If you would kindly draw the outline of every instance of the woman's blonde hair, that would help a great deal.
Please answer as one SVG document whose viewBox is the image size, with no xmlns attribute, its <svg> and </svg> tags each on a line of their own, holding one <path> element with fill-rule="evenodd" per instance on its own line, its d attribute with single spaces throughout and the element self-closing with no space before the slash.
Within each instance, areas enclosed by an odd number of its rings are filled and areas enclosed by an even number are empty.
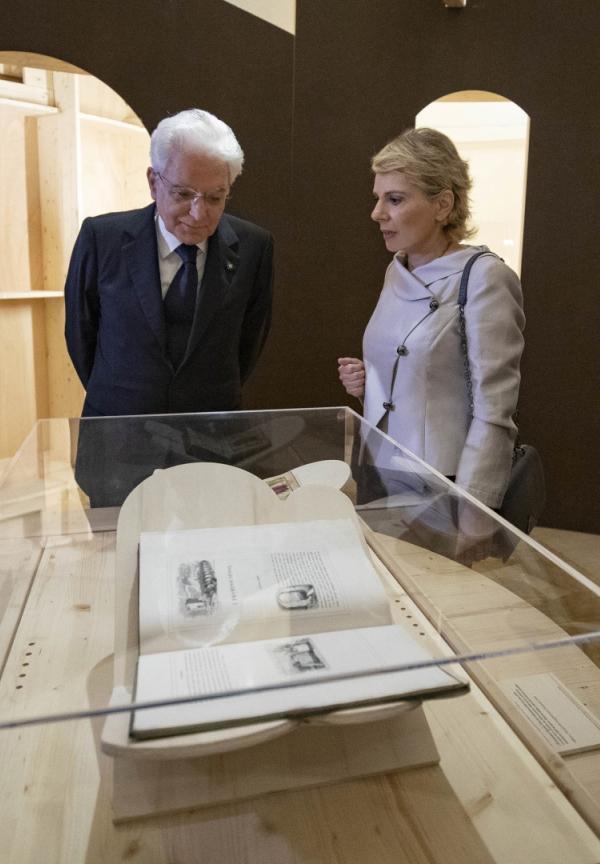
<svg viewBox="0 0 600 864">
<path fill-rule="evenodd" d="M 387 173 L 396 171 L 406 175 L 414 185 L 422 191 L 427 198 L 432 199 L 448 188 L 454 194 L 454 203 L 444 228 L 447 238 L 454 242 L 459 242 L 472 236 L 477 230 L 468 225 L 471 214 L 470 209 L 469 193 L 472 183 L 468 168 L 468 163 L 461 158 L 453 142 L 445 134 L 429 128 L 408 129 L 387 144 L 372 158 L 371 166 L 374 173 Z"/>
</svg>

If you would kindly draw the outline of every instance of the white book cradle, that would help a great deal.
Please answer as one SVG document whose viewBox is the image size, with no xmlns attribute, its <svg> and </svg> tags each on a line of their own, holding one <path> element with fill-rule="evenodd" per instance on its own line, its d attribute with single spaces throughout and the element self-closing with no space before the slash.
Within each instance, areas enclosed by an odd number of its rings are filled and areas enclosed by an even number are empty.
<svg viewBox="0 0 600 864">
<path fill-rule="evenodd" d="M 438 763 L 439 757 L 419 700 L 342 710 L 312 718 L 278 720 L 227 729 L 138 741 L 129 737 L 130 712 L 107 715 L 101 741 L 103 751 L 114 758 L 113 805 L 115 821 L 217 804 L 276 791 L 332 783 L 350 778 Z M 304 466 L 293 473 L 299 487 L 282 501 L 266 482 L 238 468 L 212 463 L 187 464 L 157 471 L 132 491 L 121 508 L 117 530 L 116 567 L 116 616 L 113 706 L 131 703 L 139 648 L 138 627 L 138 548 L 140 532 L 340 518 L 352 518 L 359 523 L 350 499 L 338 489 L 349 480 L 349 468 L 345 463 L 333 461 Z M 310 485 L 320 479 L 332 485 Z"/>
</svg>

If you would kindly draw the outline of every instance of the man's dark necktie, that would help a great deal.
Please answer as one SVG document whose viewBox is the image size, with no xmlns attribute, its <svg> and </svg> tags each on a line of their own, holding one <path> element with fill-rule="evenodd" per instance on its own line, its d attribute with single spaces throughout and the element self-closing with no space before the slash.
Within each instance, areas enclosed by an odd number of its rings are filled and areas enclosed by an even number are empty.
<svg viewBox="0 0 600 864">
<path fill-rule="evenodd" d="M 164 301 L 164 306 L 166 329 L 166 343 L 167 353 L 174 367 L 178 368 L 185 354 L 189 338 L 194 315 L 198 285 L 198 276 L 196 262 L 198 247 L 194 245 L 181 244 L 175 250 L 183 262 L 168 289 Z"/>
</svg>

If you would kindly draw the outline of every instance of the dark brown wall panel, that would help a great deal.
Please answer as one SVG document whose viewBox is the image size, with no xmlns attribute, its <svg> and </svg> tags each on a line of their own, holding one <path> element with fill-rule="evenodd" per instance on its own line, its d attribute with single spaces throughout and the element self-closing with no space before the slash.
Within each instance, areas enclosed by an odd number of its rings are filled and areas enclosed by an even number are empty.
<svg viewBox="0 0 600 864">
<path fill-rule="evenodd" d="M 600 3 L 582 0 L 570 8 L 543 0 L 469 0 L 466 9 L 445 9 L 439 0 L 378 0 L 369 4 L 330 0 L 324 4 L 299 0 L 296 47 L 294 169 L 292 196 L 297 209 L 296 280 L 289 286 L 296 326 L 304 328 L 306 345 L 294 345 L 294 365 L 304 373 L 296 378 L 294 402 L 307 403 L 316 397 L 332 404 L 343 398 L 334 378 L 337 354 L 359 352 L 363 329 L 380 290 L 384 269 L 389 259 L 370 220 L 371 198 L 370 155 L 403 128 L 413 124 L 417 111 L 442 94 L 467 89 L 490 90 L 510 98 L 531 115 L 531 137 L 522 276 L 527 310 L 527 342 L 521 403 L 521 437 L 540 446 L 547 469 L 549 500 L 544 524 L 593 532 L 600 531 L 600 479 L 597 467 L 600 391 L 598 367 L 600 256 L 597 224 L 600 205 L 600 160 L 599 156 L 600 78 L 597 35 L 600 31 Z"/>
</svg>

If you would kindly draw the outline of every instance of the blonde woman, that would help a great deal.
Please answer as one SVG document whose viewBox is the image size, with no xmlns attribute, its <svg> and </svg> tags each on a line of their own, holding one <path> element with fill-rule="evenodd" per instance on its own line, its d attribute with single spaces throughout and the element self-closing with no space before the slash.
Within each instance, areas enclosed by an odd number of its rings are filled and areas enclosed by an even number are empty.
<svg viewBox="0 0 600 864">
<path fill-rule="evenodd" d="M 516 428 L 512 419 L 518 400 L 524 322 L 521 287 L 517 275 L 494 254 L 484 254 L 475 261 L 469 276 L 465 317 L 472 395 L 468 397 L 457 300 L 463 268 L 474 254 L 487 248 L 464 243 L 474 233 L 469 226 L 469 170 L 449 138 L 435 130 L 425 128 L 408 130 L 387 144 L 373 159 L 375 206 L 370 217 L 377 223 L 388 251 L 394 255 L 386 273 L 381 295 L 363 336 L 363 358 L 343 357 L 338 360 L 339 377 L 347 392 L 363 400 L 365 418 L 493 509 L 501 505 L 509 479 Z"/>
</svg>

